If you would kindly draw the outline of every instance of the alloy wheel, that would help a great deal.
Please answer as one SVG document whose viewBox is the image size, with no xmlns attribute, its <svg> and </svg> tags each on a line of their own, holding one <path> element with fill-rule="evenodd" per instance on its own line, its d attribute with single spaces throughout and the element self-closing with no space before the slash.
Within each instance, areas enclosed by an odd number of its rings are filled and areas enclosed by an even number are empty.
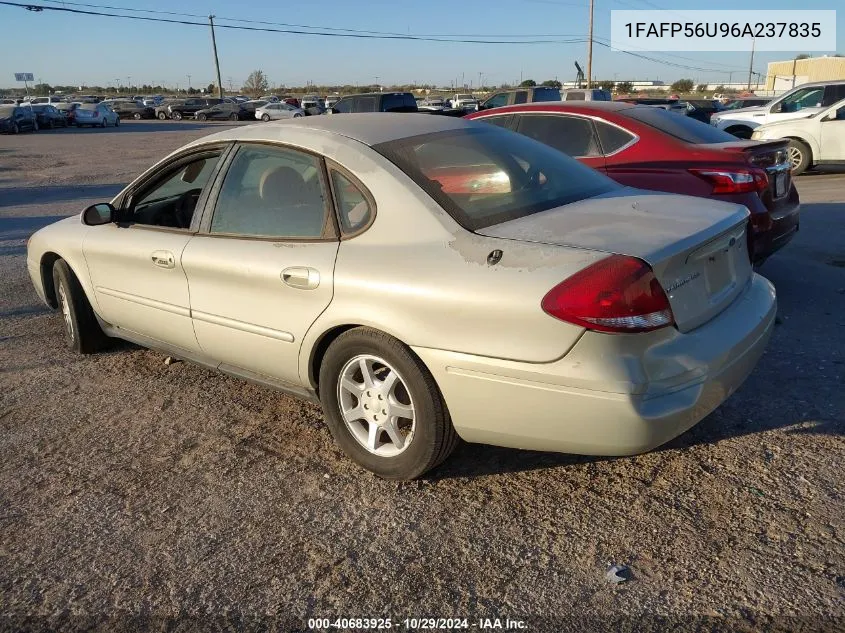
<svg viewBox="0 0 845 633">
<path fill-rule="evenodd" d="M 788 149 L 788 157 L 790 161 L 793 170 L 797 169 L 802 163 L 803 157 L 801 150 L 797 146 L 790 145 Z"/>
<path fill-rule="evenodd" d="M 338 379 L 338 400 L 343 420 L 355 440 L 369 452 L 380 457 L 394 457 L 405 451 L 412 443 L 416 424 L 414 405 L 404 380 L 398 372 L 383 359 L 372 355 L 360 355 L 352 358 L 343 366 Z"/>
</svg>

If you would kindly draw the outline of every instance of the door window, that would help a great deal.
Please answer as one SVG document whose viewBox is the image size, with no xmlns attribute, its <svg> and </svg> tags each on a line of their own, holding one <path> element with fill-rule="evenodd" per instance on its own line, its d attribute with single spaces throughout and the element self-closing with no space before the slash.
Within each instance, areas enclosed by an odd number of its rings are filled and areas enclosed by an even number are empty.
<svg viewBox="0 0 845 633">
<path fill-rule="evenodd" d="M 845 84 L 833 84 L 825 87 L 824 93 L 821 106 L 830 106 L 843 99 L 845 99 Z"/>
<path fill-rule="evenodd" d="M 515 93 L 514 104 L 523 104 L 527 102 L 527 91 L 519 91 Z"/>
<path fill-rule="evenodd" d="M 221 151 L 207 153 L 186 162 L 181 162 L 171 168 L 166 170 L 162 178 L 158 178 L 148 187 L 144 187 L 136 194 L 132 195 L 128 221 L 133 223 L 183 229 L 190 228 L 194 211 L 201 193 L 207 185 L 220 157 Z"/>
<path fill-rule="evenodd" d="M 271 237 L 319 238 L 324 234 L 328 216 L 326 208 L 320 161 L 314 156 L 290 149 L 256 145 L 241 147 L 227 172 L 210 226 L 210 233 Z"/>
<path fill-rule="evenodd" d="M 352 110 L 352 98 L 346 98 L 338 101 L 332 108 L 333 112 L 340 113 L 350 113 Z"/>
<path fill-rule="evenodd" d="M 491 124 L 501 127 L 506 128 L 510 128 L 510 124 L 513 119 L 513 115 L 499 115 L 495 116 L 487 116 L 479 120 Z"/>
<path fill-rule="evenodd" d="M 527 136 L 574 157 L 596 156 L 600 154 L 599 147 L 592 124 L 588 119 L 558 115 L 521 115 L 517 131 Z"/>
<path fill-rule="evenodd" d="M 824 87 L 812 87 L 810 88 L 800 89 L 791 94 L 775 105 L 773 111 L 778 112 L 787 113 L 796 112 L 804 108 L 821 106 L 824 93 Z"/>
<path fill-rule="evenodd" d="M 566 93 L 565 101 L 576 101 L 574 100 L 585 101 L 585 93 L 580 91 L 571 91 Z"/>
<path fill-rule="evenodd" d="M 340 219 L 341 230 L 344 235 L 354 233 L 367 225 L 371 220 L 373 211 L 367 198 L 358 186 L 343 174 L 332 169 L 331 175 L 332 183 Z"/>
<path fill-rule="evenodd" d="M 358 113 L 375 112 L 377 111 L 377 97 L 373 96 L 368 97 L 355 97 L 355 103 L 354 112 Z"/>
<path fill-rule="evenodd" d="M 493 108 L 506 106 L 508 103 L 508 93 L 499 93 L 489 98 L 485 103 L 485 108 Z"/>
</svg>

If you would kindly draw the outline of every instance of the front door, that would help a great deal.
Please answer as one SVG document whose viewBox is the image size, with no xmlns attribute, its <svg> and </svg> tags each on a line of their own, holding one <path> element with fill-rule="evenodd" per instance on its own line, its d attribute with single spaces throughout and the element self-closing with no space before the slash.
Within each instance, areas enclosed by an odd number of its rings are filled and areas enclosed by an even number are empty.
<svg viewBox="0 0 845 633">
<path fill-rule="evenodd" d="M 189 284 L 194 329 L 202 352 L 225 365 L 299 386 L 298 359 L 302 341 L 308 329 L 332 300 L 334 265 L 339 244 L 321 159 L 302 151 L 263 144 L 244 144 L 238 149 L 227 172 L 215 204 L 204 217 L 200 233 L 190 241 L 181 257 Z"/>
<path fill-rule="evenodd" d="M 121 222 L 94 227 L 87 233 L 83 243 L 83 250 L 94 288 L 98 314 L 111 325 L 190 351 L 199 350 L 191 321 L 187 279 L 182 264 L 182 255 L 194 232 L 193 212 L 200 199 L 205 197 L 223 149 L 215 148 L 192 154 L 174 161 L 141 182 L 125 198 L 118 211 Z"/>
</svg>

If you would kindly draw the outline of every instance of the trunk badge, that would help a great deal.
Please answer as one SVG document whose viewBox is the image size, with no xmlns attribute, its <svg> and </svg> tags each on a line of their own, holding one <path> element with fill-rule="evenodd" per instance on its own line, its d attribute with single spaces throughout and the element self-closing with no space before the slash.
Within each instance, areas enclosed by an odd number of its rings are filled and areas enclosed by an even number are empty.
<svg viewBox="0 0 845 633">
<path fill-rule="evenodd" d="M 673 282 L 666 287 L 666 292 L 670 293 L 688 283 L 692 281 L 700 276 L 700 272 L 696 272 L 688 275 Z"/>
</svg>

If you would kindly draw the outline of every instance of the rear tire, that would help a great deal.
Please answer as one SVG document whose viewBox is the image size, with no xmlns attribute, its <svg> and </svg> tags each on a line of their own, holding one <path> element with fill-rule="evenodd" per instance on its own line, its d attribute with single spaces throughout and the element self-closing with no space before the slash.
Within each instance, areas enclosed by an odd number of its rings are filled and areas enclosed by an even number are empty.
<svg viewBox="0 0 845 633">
<path fill-rule="evenodd" d="M 108 126 L 107 119 L 104 115 L 103 117 L 100 126 L 100 127 L 104 129 Z"/>
<path fill-rule="evenodd" d="M 136 113 L 133 114 L 133 118 L 136 120 L 140 120 L 142 117 L 141 113 L 136 112 Z"/>
<path fill-rule="evenodd" d="M 346 454 L 360 465 L 386 479 L 407 480 L 416 478 L 444 461 L 456 447 L 458 439 L 439 389 L 430 372 L 405 344 L 383 332 L 368 328 L 355 328 L 345 332 L 331 343 L 321 363 L 319 376 L 320 396 L 327 424 L 335 440 Z M 368 368 L 369 379 L 361 371 L 361 359 Z M 376 421 L 356 417 L 358 411 Z M 413 418 L 397 415 L 402 411 L 410 413 Z M 405 443 L 400 447 L 394 437 Z"/>
<path fill-rule="evenodd" d="M 18 134 L 20 131 L 20 129 L 17 123 L 15 123 L 12 125 L 11 132 L 13 134 Z"/>
<path fill-rule="evenodd" d="M 198 114 L 197 113 L 196 118 L 198 121 L 204 121 L 207 119 L 207 115 L 203 114 Z"/>
<path fill-rule="evenodd" d="M 119 116 L 117 117 L 116 117 L 114 126 L 117 127 L 121 126 L 120 125 L 120 120 Z"/>
<path fill-rule="evenodd" d="M 261 118 L 262 118 L 262 121 L 267 122 L 271 121 L 270 120 L 270 116 L 267 114 L 263 114 Z"/>
<path fill-rule="evenodd" d="M 792 168 L 792 173 L 794 177 L 803 173 L 811 167 L 812 159 L 812 152 L 808 145 L 802 141 L 795 139 L 790 139 L 788 147 L 788 154 Z"/>
<path fill-rule="evenodd" d="M 182 119 L 183 117 L 181 112 L 177 111 L 172 113 L 172 119 L 177 120 L 177 121 Z"/>
<path fill-rule="evenodd" d="M 232 121 L 238 121 L 239 119 L 237 113 L 232 113 L 229 118 Z"/>
<path fill-rule="evenodd" d="M 160 112 L 157 114 L 157 118 L 160 120 L 166 120 L 167 118 L 167 116 L 165 112 Z"/>
<path fill-rule="evenodd" d="M 90 354 L 103 348 L 108 342 L 108 337 L 104 334 L 97 321 L 92 308 L 78 280 L 64 260 L 58 259 L 53 266 L 53 279 L 59 311 L 63 315 L 64 321 L 66 342 L 71 349 L 80 354 Z"/>
</svg>

